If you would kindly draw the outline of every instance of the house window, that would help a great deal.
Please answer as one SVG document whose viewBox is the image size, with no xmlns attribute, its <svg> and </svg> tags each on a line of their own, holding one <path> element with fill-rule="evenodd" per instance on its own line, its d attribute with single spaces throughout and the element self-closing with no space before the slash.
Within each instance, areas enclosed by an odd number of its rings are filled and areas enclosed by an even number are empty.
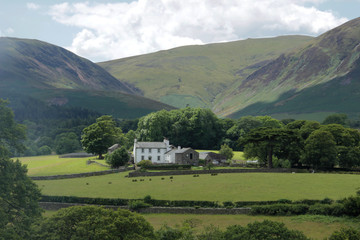
<svg viewBox="0 0 360 240">
<path fill-rule="evenodd" d="M 149 155 L 148 160 L 150 160 L 151 162 L 152 158 L 151 155 L 150 157 Z"/>
<path fill-rule="evenodd" d="M 144 153 L 144 148 L 143 149 L 142 147 L 141 152 Z"/>
<path fill-rule="evenodd" d="M 158 153 L 160 153 L 160 147 L 158 150 Z"/>
<path fill-rule="evenodd" d="M 144 160 L 144 156 L 141 156 L 141 160 Z"/>
<path fill-rule="evenodd" d="M 157 161 L 160 161 L 160 156 L 157 156 Z"/>
<path fill-rule="evenodd" d="M 152 149 L 150 148 L 149 148 L 149 152 L 150 154 Z"/>
<path fill-rule="evenodd" d="M 193 155 L 194 154 L 190 153 L 190 159 L 193 159 Z"/>
</svg>

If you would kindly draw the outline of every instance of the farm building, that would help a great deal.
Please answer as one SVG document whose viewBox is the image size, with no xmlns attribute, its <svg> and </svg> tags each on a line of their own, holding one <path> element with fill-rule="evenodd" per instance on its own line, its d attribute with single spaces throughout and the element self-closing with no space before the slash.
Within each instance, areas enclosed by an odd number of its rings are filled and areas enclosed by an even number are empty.
<svg viewBox="0 0 360 240">
<path fill-rule="evenodd" d="M 153 164 L 188 164 L 197 165 L 199 158 L 199 153 L 194 150 L 190 148 L 182 148 L 180 147 L 176 148 L 170 144 L 169 140 L 165 138 L 163 142 L 138 142 L 135 138 L 134 143 L 133 153 L 134 159 L 135 164 L 143 160 L 151 160 Z"/>
<path fill-rule="evenodd" d="M 225 163 L 227 159 L 226 158 L 226 157 L 220 154 L 219 154 L 212 152 L 201 152 L 199 158 L 205 160 L 207 161 L 205 162 L 210 162 L 214 164 L 216 164 Z"/>
</svg>

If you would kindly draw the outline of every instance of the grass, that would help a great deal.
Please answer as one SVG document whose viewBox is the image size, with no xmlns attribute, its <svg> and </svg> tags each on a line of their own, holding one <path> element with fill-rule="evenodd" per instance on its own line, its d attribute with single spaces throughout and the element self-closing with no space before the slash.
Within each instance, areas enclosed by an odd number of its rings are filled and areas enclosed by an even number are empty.
<svg viewBox="0 0 360 240">
<path fill-rule="evenodd" d="M 108 175 L 84 178 L 42 181 L 36 181 L 42 190 L 43 194 L 50 195 L 90 197 L 119 198 L 142 198 L 147 195 L 151 195 L 154 199 L 181 200 L 198 200 L 221 201 L 253 201 L 287 199 L 293 200 L 308 199 L 323 199 L 326 197 L 336 200 L 354 194 L 359 186 L 360 180 L 360 175 L 342 174 L 312 174 L 266 173 L 251 173 L 219 174 L 215 177 L 208 174 L 201 175 L 195 179 L 192 175 L 175 176 L 172 181 L 166 176 L 164 181 L 159 177 L 151 177 L 151 182 L 149 177 L 143 177 L 144 181 L 132 182 L 132 178 L 124 178 L 128 173 L 116 173 Z"/>
<path fill-rule="evenodd" d="M 28 171 L 28 176 L 42 176 L 59 175 L 79 173 L 99 171 L 108 170 L 108 167 L 101 166 L 97 164 L 92 164 L 88 165 L 86 162 L 90 159 L 95 161 L 96 157 L 88 158 L 61 158 L 57 155 L 49 155 L 47 156 L 42 156 L 24 157 L 18 158 L 23 164 L 27 165 Z"/>
<path fill-rule="evenodd" d="M 238 215 L 188 215 L 178 214 L 174 215 L 170 214 L 144 214 L 143 217 L 152 224 L 155 229 L 159 229 L 162 225 L 166 224 L 173 227 L 177 225 L 181 225 L 185 220 L 194 220 L 200 224 L 196 228 L 197 231 L 201 231 L 206 226 L 212 225 L 221 229 L 224 229 L 228 226 L 237 224 L 244 226 L 255 221 L 271 220 L 272 221 L 283 222 L 289 229 L 300 230 L 307 236 L 313 239 L 323 239 L 330 236 L 335 230 L 338 230 L 342 227 L 350 227 L 350 226 L 358 228 L 360 227 L 359 221 L 354 221 L 354 219 L 341 218 L 321 216 L 314 216 L 310 215 L 300 216 L 277 217 L 269 216 L 260 216 Z"/>
</svg>

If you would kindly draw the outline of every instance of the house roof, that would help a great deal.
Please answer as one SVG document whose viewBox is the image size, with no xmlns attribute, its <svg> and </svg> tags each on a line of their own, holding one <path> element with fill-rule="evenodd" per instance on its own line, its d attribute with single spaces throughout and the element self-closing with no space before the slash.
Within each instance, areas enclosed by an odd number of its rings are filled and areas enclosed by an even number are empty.
<svg viewBox="0 0 360 240">
<path fill-rule="evenodd" d="M 137 142 L 136 145 L 137 148 L 165 148 L 165 149 L 167 148 L 165 143 L 163 142 Z"/>
<path fill-rule="evenodd" d="M 208 159 L 215 160 L 219 160 L 226 159 L 226 157 L 220 154 L 219 154 L 212 152 L 200 152 L 200 158 L 202 159 L 206 159 L 208 156 Z"/>
<path fill-rule="evenodd" d="M 176 148 L 171 150 L 167 152 L 166 153 L 166 154 L 170 154 L 175 153 L 175 154 L 177 153 L 181 153 L 179 154 L 187 152 L 188 150 L 192 150 L 192 148 L 182 148 L 180 149 Z"/>
<path fill-rule="evenodd" d="M 111 151 L 116 149 L 119 148 L 119 144 L 115 144 L 113 145 L 107 149 Z"/>
</svg>

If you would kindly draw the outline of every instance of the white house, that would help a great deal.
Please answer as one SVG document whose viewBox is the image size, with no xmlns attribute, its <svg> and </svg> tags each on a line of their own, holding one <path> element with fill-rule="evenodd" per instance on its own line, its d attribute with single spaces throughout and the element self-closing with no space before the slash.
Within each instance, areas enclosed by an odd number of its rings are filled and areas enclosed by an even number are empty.
<svg viewBox="0 0 360 240">
<path fill-rule="evenodd" d="M 198 164 L 199 157 L 199 153 L 194 150 L 190 148 L 180 148 L 182 147 L 175 148 L 174 146 L 170 145 L 169 140 L 165 138 L 163 142 L 138 142 L 135 138 L 134 143 L 133 153 L 134 159 L 134 163 L 136 164 L 143 160 L 151 160 L 153 164 Z"/>
<path fill-rule="evenodd" d="M 171 151 L 172 147 L 169 143 L 169 139 L 164 139 L 164 141 L 162 142 L 138 142 L 135 138 L 134 143 L 133 153 L 134 157 L 134 162 L 135 164 L 141 161 L 142 160 L 150 160 L 154 163 L 162 164 L 167 163 L 171 163 L 167 161 L 165 159 L 165 153 Z"/>
</svg>

